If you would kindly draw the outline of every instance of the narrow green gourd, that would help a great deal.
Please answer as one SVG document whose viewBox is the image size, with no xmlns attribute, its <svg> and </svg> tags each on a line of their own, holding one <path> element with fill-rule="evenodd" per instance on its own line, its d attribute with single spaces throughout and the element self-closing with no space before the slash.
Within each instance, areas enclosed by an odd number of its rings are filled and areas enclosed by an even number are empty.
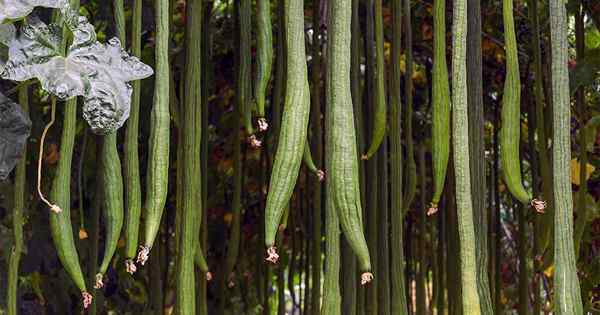
<svg viewBox="0 0 600 315">
<path fill-rule="evenodd" d="M 252 32 L 251 17 L 251 1 L 240 0 L 238 10 L 239 18 L 239 61 L 238 66 L 239 76 L 251 78 L 251 36 Z M 261 141 L 256 137 L 252 121 L 253 104 L 251 100 L 252 95 L 251 80 L 249 79 L 246 81 L 237 83 L 236 94 L 241 94 L 237 96 L 245 102 L 241 104 L 243 117 L 244 127 L 248 136 L 248 143 L 253 147 L 261 147 Z"/>
<path fill-rule="evenodd" d="M 194 263 L 198 255 L 202 256 L 200 249 L 200 223 L 202 215 L 201 192 L 201 162 L 200 158 L 201 144 L 201 111 L 202 101 L 201 76 L 202 8 L 203 0 L 189 0 L 186 7 L 187 15 L 186 35 L 185 94 L 181 114 L 181 136 L 180 140 L 182 163 L 181 186 L 177 188 L 181 193 L 181 202 L 180 213 L 181 218 L 178 238 L 179 242 L 177 265 L 177 283 L 176 287 L 177 305 L 177 313 L 183 315 L 196 315 L 196 289 Z"/>
<path fill-rule="evenodd" d="M 362 158 L 366 160 L 372 157 L 376 152 L 384 139 L 386 131 L 386 119 L 387 111 L 386 104 L 385 85 L 384 50 L 383 16 L 382 9 L 382 0 L 374 0 L 375 30 L 375 54 L 376 62 L 374 91 L 375 99 L 374 119 L 371 136 L 371 143 L 367 151 Z"/>
<path fill-rule="evenodd" d="M 287 68 L 284 111 L 282 119 L 280 135 L 268 192 L 265 213 L 265 241 L 269 256 L 266 260 L 276 263 L 277 255 L 274 245 L 276 233 L 284 210 L 290 198 L 297 179 L 307 133 L 307 129 L 309 113 L 309 105 L 304 98 L 308 90 L 304 88 L 308 85 L 306 59 L 304 40 L 304 19 L 303 2 L 299 0 L 285 0 L 285 9 Z"/>
<path fill-rule="evenodd" d="M 8 265 L 7 295 L 6 299 L 7 303 L 7 315 L 18 315 L 17 300 L 17 295 L 19 272 L 19 264 L 23 248 L 23 212 L 25 208 L 26 182 L 27 145 L 24 147 L 21 159 L 18 163 L 15 170 L 14 195 L 14 205 L 12 214 L 13 232 L 13 246 L 11 250 Z M 19 88 L 19 103 L 26 114 L 29 112 L 29 88 L 25 86 Z"/>
<path fill-rule="evenodd" d="M 125 263 L 127 272 L 132 274 L 137 270 L 134 261 L 139 239 L 139 231 L 141 208 L 141 192 L 138 145 L 141 81 L 137 80 L 131 83 L 133 88 L 131 102 L 130 115 L 126 124 L 124 144 L 124 162 L 123 166 L 125 183 L 125 205 L 126 209 L 125 216 Z M 133 56 L 141 57 L 142 4 L 142 0 L 134 0 L 133 7 L 131 51 Z"/>
<path fill-rule="evenodd" d="M 257 12 L 257 69 L 256 78 L 254 82 L 254 96 L 257 110 L 259 131 L 264 131 L 269 127 L 265 116 L 265 105 L 268 85 L 271 76 L 273 59 L 273 45 L 271 19 L 270 4 L 270 0 L 256 0 Z"/>
<path fill-rule="evenodd" d="M 351 2 L 347 0 L 341 0 L 332 2 L 329 8 L 328 45 L 326 118 L 328 116 L 326 142 L 331 151 L 327 168 L 331 175 L 329 180 L 332 193 L 327 197 L 333 199 L 333 205 L 337 212 L 339 221 L 343 232 L 358 259 L 359 270 L 363 272 L 361 279 L 362 284 L 368 283 L 372 278 L 369 252 L 363 230 L 363 224 L 360 189 L 358 171 L 358 156 L 354 117 L 350 87 L 350 81 L 351 7 Z"/>
<path fill-rule="evenodd" d="M 70 214 L 70 190 L 71 168 L 76 131 L 77 98 L 73 98 L 66 101 L 64 106 L 63 131 L 61 136 L 60 149 L 59 153 L 61 158 L 58 161 L 54 177 L 52 181 L 52 187 L 49 198 L 62 211 L 50 213 L 50 228 L 53 241 L 57 250 L 57 254 L 63 266 L 82 294 L 82 300 L 84 308 L 88 308 L 92 301 L 92 296 L 87 291 L 85 281 L 81 267 L 73 236 Z M 79 0 L 70 0 L 71 8 L 79 8 Z M 52 97 L 53 115 L 54 114 L 56 103 L 56 99 Z M 63 36 L 62 48 L 66 47 L 66 36 Z M 66 34 L 67 30 L 64 26 L 62 34 Z"/>
<path fill-rule="evenodd" d="M 477 273 L 475 251 L 475 238 L 471 192 L 468 132 L 468 97 L 466 81 L 466 70 L 467 0 L 456 0 L 453 4 L 452 48 L 452 102 L 453 158 L 455 173 L 455 191 L 458 221 L 458 227 L 460 254 L 460 271 L 462 302 L 462 307 L 464 314 L 479 315 L 481 311 L 477 286 Z"/>
<path fill-rule="evenodd" d="M 389 140 L 390 144 L 390 188 L 391 214 L 390 218 L 391 240 L 391 261 L 390 265 L 391 277 L 391 314 L 408 314 L 407 307 L 405 281 L 404 233 L 403 228 L 404 224 L 402 186 L 403 165 L 402 160 L 402 140 L 401 79 L 402 75 L 400 65 L 402 30 L 402 0 L 392 0 L 392 53 L 390 87 L 390 98 L 391 112 Z"/>
<path fill-rule="evenodd" d="M 377 251 L 381 253 L 390 253 L 389 230 L 389 207 L 388 152 L 387 136 L 382 143 L 379 150 L 379 155 L 377 158 L 379 175 L 378 191 L 379 196 L 378 201 L 378 221 L 379 225 L 378 234 L 378 246 Z M 390 297 L 391 293 L 390 288 L 390 277 L 386 276 L 378 277 L 377 285 L 378 295 L 378 304 L 379 314 L 384 315 L 391 315 L 391 302 Z M 386 254 L 377 258 L 377 271 L 379 275 L 389 275 L 391 270 L 390 265 L 390 256 Z"/>
<path fill-rule="evenodd" d="M 407 213 L 415 197 L 417 184 L 417 172 L 414 154 L 413 126 L 413 64 L 412 31 L 412 13 L 410 0 L 404 0 L 405 26 L 405 58 L 406 62 L 405 81 L 405 100 L 406 104 L 405 121 L 406 161 L 406 176 L 403 200 L 404 214 Z"/>
<path fill-rule="evenodd" d="M 325 178 L 325 173 L 324 171 L 317 168 L 314 162 L 311 151 L 310 146 L 308 139 L 305 142 L 303 157 L 303 160 L 305 165 L 311 173 L 313 173 L 320 180 L 318 181 L 323 181 Z"/>
<path fill-rule="evenodd" d="M 104 187 L 103 211 L 104 224 L 106 228 L 104 255 L 96 277 L 95 289 L 99 289 L 103 287 L 103 277 L 107 270 L 115 252 L 123 224 L 123 182 L 120 159 L 117 149 L 117 132 L 115 131 L 103 137 L 100 157 L 100 161 L 103 165 L 105 172 L 102 178 Z M 118 37 L 124 47 L 126 42 L 125 33 L 125 22 L 123 0 L 114 0 L 113 6 Z"/>
<path fill-rule="evenodd" d="M 554 221 L 554 239 L 555 243 L 554 252 L 555 262 L 554 283 L 555 287 L 554 308 L 555 313 L 559 315 L 583 315 L 583 310 L 575 258 L 573 239 L 573 209 L 570 173 L 571 146 L 570 139 L 571 122 L 568 61 L 569 56 L 567 34 L 567 12 L 563 1 L 555 0 L 549 0 L 550 11 L 551 57 L 553 119 L 552 156 L 552 166 L 554 177 L 554 204 L 555 208 Z"/>
<path fill-rule="evenodd" d="M 144 240 L 137 257 L 137 262 L 144 265 L 148 259 L 149 253 L 156 238 L 159 228 L 162 215 L 165 205 L 167 194 L 168 183 L 170 128 L 169 101 L 169 49 L 168 45 L 169 39 L 169 0 L 156 0 L 155 5 L 156 33 L 155 42 L 156 42 L 155 53 L 156 60 L 154 98 L 150 119 L 150 131 L 148 160 L 146 184 L 146 197 L 144 205 L 145 215 L 144 227 L 145 231 Z"/>
<path fill-rule="evenodd" d="M 434 19 L 434 53 L 432 75 L 433 79 L 432 86 L 432 151 L 432 155 L 434 190 L 430 206 L 426 215 L 431 215 L 437 212 L 438 204 L 443 191 L 448 163 L 450 148 L 450 127 L 449 123 L 450 113 L 450 96 L 446 55 L 446 51 L 445 0 L 434 0 L 434 9 L 433 13 Z"/>
</svg>

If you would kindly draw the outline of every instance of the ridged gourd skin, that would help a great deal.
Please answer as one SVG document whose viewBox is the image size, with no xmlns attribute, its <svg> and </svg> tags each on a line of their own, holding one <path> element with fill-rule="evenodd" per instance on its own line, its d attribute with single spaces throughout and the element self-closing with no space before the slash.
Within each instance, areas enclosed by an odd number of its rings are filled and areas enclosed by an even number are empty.
<svg viewBox="0 0 600 315">
<path fill-rule="evenodd" d="M 460 267 L 462 302 L 462 307 L 464 314 L 481 315 L 479 295 L 477 288 L 477 275 L 475 251 L 475 236 L 471 193 L 468 130 L 468 109 L 466 77 L 466 70 L 467 0 L 455 0 L 453 4 L 452 49 L 452 105 L 453 156 L 456 183 L 455 190 L 460 248 Z"/>
<path fill-rule="evenodd" d="M 117 148 L 117 132 L 115 131 L 103 137 L 100 155 L 100 160 L 103 165 L 105 172 L 102 177 L 104 187 L 103 210 L 104 208 L 103 216 L 106 229 L 104 255 L 96 277 L 95 289 L 103 288 L 103 277 L 107 270 L 116 250 L 122 227 L 124 214 L 123 180 L 120 160 Z M 122 45 L 126 46 L 124 9 L 122 0 L 114 0 L 113 5 L 115 20 L 117 34 Z"/>
<path fill-rule="evenodd" d="M 520 80 L 519 67 L 516 38 L 514 24 L 512 0 L 503 0 L 503 13 L 506 53 L 506 74 L 501 114 L 502 118 L 502 126 L 500 130 L 500 154 L 504 179 L 508 189 L 514 197 L 524 204 L 528 204 L 532 199 L 531 194 L 526 191 L 522 183 L 519 153 L 520 135 Z"/>
<path fill-rule="evenodd" d="M 256 0 L 257 16 L 256 24 L 257 28 L 257 68 L 256 79 L 254 82 L 254 98 L 255 98 L 257 114 L 260 119 L 265 117 L 265 104 L 268 84 L 271 76 L 273 59 L 273 46 L 271 19 L 270 4 L 270 0 Z"/>
<path fill-rule="evenodd" d="M 252 120 L 252 113 L 254 108 L 254 104 L 251 100 L 252 95 L 251 78 L 251 39 L 252 31 L 251 17 L 252 13 L 251 8 L 251 4 L 249 1 L 241 0 L 239 2 L 239 36 L 239 50 L 238 75 L 249 79 L 242 82 L 237 82 L 236 97 L 243 100 L 242 109 L 244 127 L 249 137 L 248 141 L 252 147 L 257 147 L 261 146 L 260 141 L 256 138 Z"/>
<path fill-rule="evenodd" d="M 412 16 L 410 0 L 404 0 L 404 9 L 405 17 L 404 19 L 406 31 L 404 32 L 405 36 L 405 49 L 406 60 L 405 83 L 405 99 L 406 103 L 405 120 L 406 158 L 406 176 L 403 199 L 404 214 L 407 213 L 415 197 L 417 184 L 417 172 L 414 154 L 413 123 L 413 116 L 414 112 L 413 105 L 413 75 L 412 20 Z"/>
<path fill-rule="evenodd" d="M 169 0 L 155 0 L 156 41 L 155 56 L 155 81 L 153 105 L 150 117 L 150 131 L 148 161 L 146 183 L 146 197 L 144 202 L 145 220 L 144 224 L 145 232 L 143 244 L 138 254 L 138 262 L 143 265 L 147 259 L 158 232 L 162 215 L 166 202 L 168 183 L 170 128 L 169 99 L 169 49 L 168 45 L 169 39 Z"/>
<path fill-rule="evenodd" d="M 203 0 L 189 0 L 186 7 L 187 13 L 187 30 L 195 30 L 186 32 L 185 95 L 180 117 L 182 125 L 181 142 L 181 164 L 183 171 L 179 189 L 181 193 L 181 207 L 178 209 L 181 213 L 178 256 L 177 263 L 177 285 L 176 290 L 178 314 L 192 315 L 196 314 L 196 276 L 194 266 L 198 255 L 203 259 L 200 249 L 200 225 L 202 216 L 201 167 L 201 160 L 200 160 L 202 124 L 201 65 L 202 20 L 203 16 L 202 10 Z M 200 267 L 206 267 L 206 261 L 204 265 Z"/>
<path fill-rule="evenodd" d="M 391 235 L 390 239 L 391 255 L 391 280 L 390 285 L 391 291 L 391 314 L 407 314 L 407 307 L 405 281 L 404 273 L 405 265 L 403 231 L 404 218 L 403 214 L 402 177 L 403 173 L 402 152 L 402 131 L 401 125 L 402 121 L 401 86 L 401 79 L 402 75 L 400 65 L 402 30 L 402 0 L 392 0 L 392 55 L 390 85 L 390 103 L 391 111 L 389 140 L 390 142 L 390 179 L 391 189 L 390 194 L 391 208 L 390 223 Z"/>
<path fill-rule="evenodd" d="M 387 114 L 387 110 L 385 89 L 384 40 L 382 1 L 376 0 L 374 8 L 375 20 L 375 63 L 376 61 L 374 93 L 375 97 L 374 123 L 372 127 L 371 140 L 370 146 L 362 159 L 369 159 L 374 155 L 385 138 L 387 123 L 386 118 Z"/>
<path fill-rule="evenodd" d="M 265 212 L 265 244 L 268 249 L 274 246 L 275 238 L 284 209 L 289 201 L 297 179 L 306 139 L 310 105 L 305 98 L 308 90 L 304 88 L 308 85 L 304 33 L 304 19 L 303 2 L 299 0 L 285 0 L 285 10 L 287 66 L 284 110 L 282 119 L 281 128 L 273 169 L 271 177 Z"/>
<path fill-rule="evenodd" d="M 141 191 L 139 157 L 138 145 L 140 100 L 141 94 L 141 82 L 137 80 L 131 83 L 133 88 L 132 95 L 130 115 L 126 123 L 124 145 L 124 154 L 125 156 L 123 165 L 125 185 L 125 192 L 124 196 L 125 200 L 125 254 L 127 271 L 131 273 L 135 272 L 134 260 L 138 245 L 139 239 L 139 231 L 141 208 Z M 134 0 L 132 12 L 132 30 L 131 51 L 133 56 L 141 57 L 142 4 L 142 0 Z"/>
<path fill-rule="evenodd" d="M 432 73 L 433 80 L 432 85 L 432 160 L 434 184 L 434 192 L 431 202 L 429 214 L 436 211 L 444 186 L 449 157 L 450 147 L 450 127 L 449 123 L 450 113 L 450 96 L 446 55 L 446 41 L 445 10 L 446 8 L 444 0 L 434 0 L 434 26 L 434 55 Z"/>
<path fill-rule="evenodd" d="M 350 85 L 351 3 L 347 1 L 335 1 L 330 9 L 329 32 L 327 83 L 327 104 L 326 117 L 328 117 L 327 142 L 331 150 L 328 168 L 330 175 L 328 181 L 332 189 L 333 204 L 336 209 L 343 233 L 357 257 L 360 271 L 367 273 L 371 271 L 371 265 L 369 252 L 363 230 L 363 223 L 358 167 L 354 112 L 350 90 Z"/>
<path fill-rule="evenodd" d="M 58 257 L 61 263 L 77 287 L 82 293 L 85 307 L 91 303 L 91 297 L 87 291 L 86 285 L 79 259 L 73 236 L 70 214 L 70 206 L 71 202 L 70 189 L 71 167 L 76 131 L 77 98 L 73 98 L 65 102 L 63 124 L 59 153 L 61 157 L 58 161 L 54 177 L 52 181 L 52 188 L 49 195 L 51 201 L 63 210 L 59 212 L 51 212 L 49 221 L 50 225 L 51 235 L 56 248 Z M 72 0 L 70 3 L 72 8 L 79 8 L 79 0 Z M 66 47 L 66 40 L 63 39 L 62 48 Z M 63 33 L 67 31 L 63 28 Z"/>
<path fill-rule="evenodd" d="M 571 120 L 568 63 L 567 14 L 564 2 L 559 0 L 549 0 L 550 14 L 551 53 L 552 57 L 551 67 L 552 79 L 553 129 L 552 165 L 554 177 L 554 204 L 555 208 L 554 221 L 554 246 L 555 270 L 554 274 L 555 294 L 554 309 L 557 315 L 579 315 L 583 314 L 582 302 L 576 266 L 576 259 L 573 241 L 573 213 L 572 192 L 570 176 L 571 143 L 570 139 Z"/>
</svg>

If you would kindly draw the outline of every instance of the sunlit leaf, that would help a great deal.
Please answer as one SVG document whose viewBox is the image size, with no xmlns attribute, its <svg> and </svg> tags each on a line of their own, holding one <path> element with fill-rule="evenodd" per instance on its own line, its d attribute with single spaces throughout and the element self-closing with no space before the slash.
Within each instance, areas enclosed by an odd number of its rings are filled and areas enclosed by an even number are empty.
<svg viewBox="0 0 600 315">
<path fill-rule="evenodd" d="M 4 23 L 7 20 L 13 20 L 21 18 L 27 16 L 36 7 L 58 8 L 62 8 L 69 5 L 67 0 L 0 0 L 0 24 Z"/>
<path fill-rule="evenodd" d="M 0 179 L 6 179 L 8 175 L 16 165 L 22 154 L 26 141 L 30 134 L 31 126 L 31 122 L 29 118 L 22 110 L 20 106 L 0 93 Z"/>
<path fill-rule="evenodd" d="M 571 167 L 571 179 L 572 183 L 576 185 L 580 185 L 581 181 L 580 174 L 581 170 L 581 166 L 578 160 L 576 159 L 572 159 L 570 163 Z M 595 169 L 596 168 L 592 165 L 588 163 L 587 165 L 586 163 L 586 168 L 585 172 L 586 176 L 585 181 L 587 181 Z"/>
</svg>

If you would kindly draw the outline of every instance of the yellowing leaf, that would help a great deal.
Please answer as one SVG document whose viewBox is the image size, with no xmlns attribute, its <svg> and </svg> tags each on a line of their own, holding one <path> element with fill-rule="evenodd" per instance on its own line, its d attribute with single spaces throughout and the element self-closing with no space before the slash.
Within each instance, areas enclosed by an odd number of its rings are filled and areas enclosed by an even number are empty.
<svg viewBox="0 0 600 315">
<path fill-rule="evenodd" d="M 551 278 L 554 272 L 554 266 L 553 264 L 549 266 L 543 271 L 545 275 L 549 278 Z"/>
<path fill-rule="evenodd" d="M 580 185 L 581 181 L 580 176 L 580 164 L 578 160 L 576 159 L 572 159 L 570 163 L 571 169 L 571 179 L 572 183 L 576 185 Z M 585 181 L 587 181 L 595 169 L 596 168 L 592 165 L 588 163 L 586 166 L 586 176 Z"/>
</svg>

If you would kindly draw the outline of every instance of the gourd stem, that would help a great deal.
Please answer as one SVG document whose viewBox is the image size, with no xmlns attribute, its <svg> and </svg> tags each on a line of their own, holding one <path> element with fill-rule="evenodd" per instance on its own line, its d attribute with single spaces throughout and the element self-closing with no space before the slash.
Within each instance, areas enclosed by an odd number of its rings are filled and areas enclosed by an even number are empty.
<svg viewBox="0 0 600 315">
<path fill-rule="evenodd" d="M 42 169 L 43 151 L 45 139 L 48 131 L 55 121 L 56 107 L 56 97 L 52 96 L 51 99 L 51 119 L 45 127 L 42 133 L 40 141 L 39 153 L 38 157 L 37 180 L 37 188 L 38 194 L 40 198 L 44 203 L 48 205 L 53 212 L 58 213 L 62 211 L 58 205 L 52 203 L 44 197 L 41 187 Z"/>
</svg>

